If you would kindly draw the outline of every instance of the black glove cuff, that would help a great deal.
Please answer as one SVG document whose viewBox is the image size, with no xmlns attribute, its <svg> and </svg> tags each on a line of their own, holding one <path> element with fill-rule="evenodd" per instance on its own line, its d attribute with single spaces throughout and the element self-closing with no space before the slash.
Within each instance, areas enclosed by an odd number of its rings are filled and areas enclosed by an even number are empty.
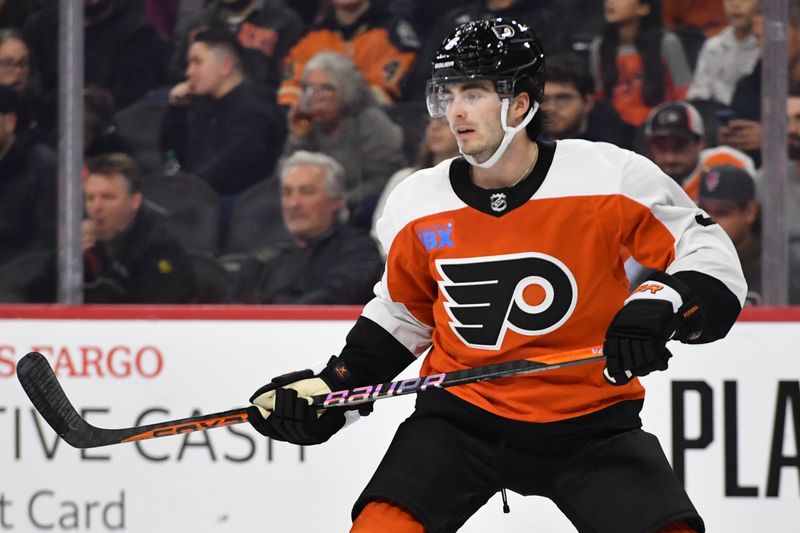
<svg viewBox="0 0 800 533">
<path fill-rule="evenodd" d="M 354 388 L 362 385 L 351 372 L 345 363 L 340 357 L 332 356 L 329 360 L 326 366 L 317 376 L 324 381 L 332 391 Z"/>
<path fill-rule="evenodd" d="M 681 280 L 676 277 L 663 272 L 654 272 L 643 285 L 650 281 L 661 283 L 673 289 L 680 295 L 682 302 L 670 326 L 671 330 L 676 331 L 672 339 L 684 342 L 690 341 L 699 337 L 702 333 L 702 321 L 701 302 L 693 290 Z"/>
</svg>

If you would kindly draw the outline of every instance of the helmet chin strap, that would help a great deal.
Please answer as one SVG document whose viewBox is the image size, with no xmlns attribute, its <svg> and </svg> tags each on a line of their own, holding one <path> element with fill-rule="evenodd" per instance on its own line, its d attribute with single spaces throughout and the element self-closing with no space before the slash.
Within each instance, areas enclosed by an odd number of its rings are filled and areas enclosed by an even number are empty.
<svg viewBox="0 0 800 533">
<path fill-rule="evenodd" d="M 504 136 L 500 144 L 491 157 L 482 163 L 479 163 L 473 156 L 461 153 L 464 157 L 471 165 L 475 165 L 484 168 L 489 168 L 496 164 L 498 160 L 502 157 L 515 135 L 526 127 L 528 123 L 532 120 L 539 108 L 539 102 L 534 101 L 532 106 L 521 123 L 514 127 L 509 127 L 507 123 L 507 113 L 510 103 L 510 98 L 506 97 L 502 99 L 501 116 L 501 124 L 504 132 Z"/>
</svg>

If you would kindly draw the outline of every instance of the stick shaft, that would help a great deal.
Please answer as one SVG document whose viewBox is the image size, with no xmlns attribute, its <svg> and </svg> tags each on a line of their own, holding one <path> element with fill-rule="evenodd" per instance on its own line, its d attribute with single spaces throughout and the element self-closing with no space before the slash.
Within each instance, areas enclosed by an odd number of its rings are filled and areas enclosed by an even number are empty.
<svg viewBox="0 0 800 533">
<path fill-rule="evenodd" d="M 558 354 L 560 362 L 548 363 L 539 362 L 532 359 L 517 360 L 444 373 L 434 374 L 379 384 L 338 391 L 312 397 L 312 404 L 323 408 L 336 407 L 349 407 L 386 398 L 416 393 L 431 388 L 444 388 L 494 379 L 554 370 L 566 367 L 596 362 L 603 360 L 602 347 L 596 346 Z"/>
<path fill-rule="evenodd" d="M 17 366 L 18 379 L 37 411 L 62 439 L 75 448 L 89 448 L 183 434 L 248 422 L 248 408 L 244 407 L 226 411 L 167 421 L 159 423 L 115 429 L 105 429 L 92 426 L 81 417 L 67 398 L 46 358 L 38 352 L 31 352 L 22 358 Z M 557 358 L 549 357 L 555 362 L 545 363 L 530 359 L 525 359 L 406 379 L 333 392 L 312 397 L 312 404 L 321 408 L 338 407 L 349 407 L 382 399 L 416 393 L 431 388 L 444 388 L 494 379 L 534 373 L 596 362 L 604 359 L 601 347 L 590 347 L 559 354 Z"/>
</svg>

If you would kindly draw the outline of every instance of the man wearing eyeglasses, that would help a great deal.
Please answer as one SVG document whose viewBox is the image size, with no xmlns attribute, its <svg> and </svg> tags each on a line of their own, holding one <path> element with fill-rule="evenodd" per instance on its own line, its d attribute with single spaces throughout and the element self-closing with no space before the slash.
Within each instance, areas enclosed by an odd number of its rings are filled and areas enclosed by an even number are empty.
<svg viewBox="0 0 800 533">
<path fill-rule="evenodd" d="M 25 143 L 38 142 L 49 140 L 54 129 L 56 112 L 54 102 L 47 102 L 31 87 L 32 67 L 30 50 L 21 33 L 12 28 L 0 29 L 0 85 L 10 86 L 17 94 L 20 101 L 17 109 L 15 135 L 18 140 Z"/>
</svg>

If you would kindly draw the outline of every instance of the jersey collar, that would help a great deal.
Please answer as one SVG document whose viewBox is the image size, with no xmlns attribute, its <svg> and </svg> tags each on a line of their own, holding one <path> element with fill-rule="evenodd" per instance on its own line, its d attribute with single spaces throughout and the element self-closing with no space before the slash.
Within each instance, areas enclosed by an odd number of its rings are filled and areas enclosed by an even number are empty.
<svg viewBox="0 0 800 533">
<path fill-rule="evenodd" d="M 449 175 L 451 185 L 456 195 L 469 206 L 492 216 L 499 217 L 526 203 L 540 187 L 546 176 L 552 163 L 556 146 L 555 142 L 547 142 L 537 141 L 539 152 L 537 162 L 528 176 L 513 187 L 505 187 L 494 189 L 484 189 L 474 184 L 470 178 L 470 165 L 462 156 L 453 160 L 450 166 Z"/>
</svg>

